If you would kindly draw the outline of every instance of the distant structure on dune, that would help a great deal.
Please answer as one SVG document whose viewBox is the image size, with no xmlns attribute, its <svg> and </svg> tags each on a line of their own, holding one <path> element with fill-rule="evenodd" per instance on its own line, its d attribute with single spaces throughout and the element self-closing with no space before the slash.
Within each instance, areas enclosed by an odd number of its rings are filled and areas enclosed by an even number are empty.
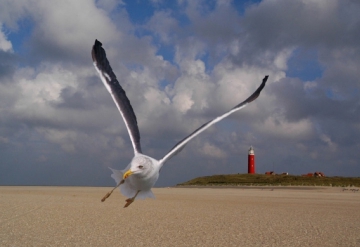
<svg viewBox="0 0 360 247">
<path fill-rule="evenodd" d="M 250 148 L 248 152 L 248 174 L 255 174 L 255 155 L 254 150 L 252 146 L 250 146 Z"/>
<path fill-rule="evenodd" d="M 324 173 L 322 172 L 316 172 L 312 173 L 303 174 L 300 176 L 307 177 L 325 177 Z"/>
</svg>

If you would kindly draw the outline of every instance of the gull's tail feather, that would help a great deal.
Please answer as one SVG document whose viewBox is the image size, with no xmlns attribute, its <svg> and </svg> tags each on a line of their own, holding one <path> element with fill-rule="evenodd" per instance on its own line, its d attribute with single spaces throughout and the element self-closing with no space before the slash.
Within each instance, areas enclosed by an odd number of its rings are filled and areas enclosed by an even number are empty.
<svg viewBox="0 0 360 247">
<path fill-rule="evenodd" d="M 136 198 L 137 199 L 142 199 L 151 198 L 155 199 L 155 196 L 151 190 L 147 190 L 149 191 L 140 191 Z"/>
<path fill-rule="evenodd" d="M 109 167 L 109 169 L 114 173 L 110 175 L 112 176 L 111 177 L 116 181 L 116 184 L 121 183 L 119 182 L 123 179 L 123 175 L 125 172 L 125 170 L 116 170 Z"/>
</svg>

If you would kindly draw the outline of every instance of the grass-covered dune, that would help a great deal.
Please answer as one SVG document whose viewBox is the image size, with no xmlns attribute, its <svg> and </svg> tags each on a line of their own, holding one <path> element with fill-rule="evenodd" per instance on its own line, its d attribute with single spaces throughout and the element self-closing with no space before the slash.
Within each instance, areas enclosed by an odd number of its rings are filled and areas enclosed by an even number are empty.
<svg viewBox="0 0 360 247">
<path fill-rule="evenodd" d="M 211 176 L 199 177 L 183 183 L 176 185 L 179 186 L 251 186 L 271 186 L 275 185 L 290 186 L 337 186 L 344 187 L 351 186 L 360 187 L 360 177 L 309 177 L 305 176 L 285 175 L 273 175 L 251 174 L 230 174 L 228 175 L 215 175 Z"/>
</svg>

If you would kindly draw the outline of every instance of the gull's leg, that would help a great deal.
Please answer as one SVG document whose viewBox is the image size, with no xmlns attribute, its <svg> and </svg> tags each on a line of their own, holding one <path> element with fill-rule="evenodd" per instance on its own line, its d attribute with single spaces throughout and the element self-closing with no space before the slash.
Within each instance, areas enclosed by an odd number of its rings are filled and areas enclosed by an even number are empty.
<svg viewBox="0 0 360 247">
<path fill-rule="evenodd" d="M 138 190 L 134 197 L 126 199 L 126 203 L 127 202 L 124 207 L 124 208 L 128 207 L 133 201 L 134 203 L 134 201 L 136 197 L 140 191 L 141 190 Z"/>
<path fill-rule="evenodd" d="M 113 189 L 104 196 L 101 200 L 103 202 L 110 196 L 115 189 L 125 182 L 125 181 L 123 178 Z"/>
</svg>

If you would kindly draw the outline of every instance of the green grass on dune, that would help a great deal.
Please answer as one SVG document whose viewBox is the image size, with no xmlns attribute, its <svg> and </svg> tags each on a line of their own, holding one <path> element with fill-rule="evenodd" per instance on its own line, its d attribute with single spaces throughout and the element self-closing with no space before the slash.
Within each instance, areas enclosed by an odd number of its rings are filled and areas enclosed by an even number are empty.
<svg viewBox="0 0 360 247">
<path fill-rule="evenodd" d="M 235 186 L 271 186 L 275 185 L 290 186 L 337 186 L 344 187 L 351 186 L 360 187 L 360 177 L 353 178 L 351 177 L 309 177 L 290 175 L 274 175 L 252 174 L 231 174 L 227 175 L 215 175 L 211 176 L 199 177 L 183 183 L 176 185 L 179 186 L 224 186 L 228 185 Z"/>
</svg>

